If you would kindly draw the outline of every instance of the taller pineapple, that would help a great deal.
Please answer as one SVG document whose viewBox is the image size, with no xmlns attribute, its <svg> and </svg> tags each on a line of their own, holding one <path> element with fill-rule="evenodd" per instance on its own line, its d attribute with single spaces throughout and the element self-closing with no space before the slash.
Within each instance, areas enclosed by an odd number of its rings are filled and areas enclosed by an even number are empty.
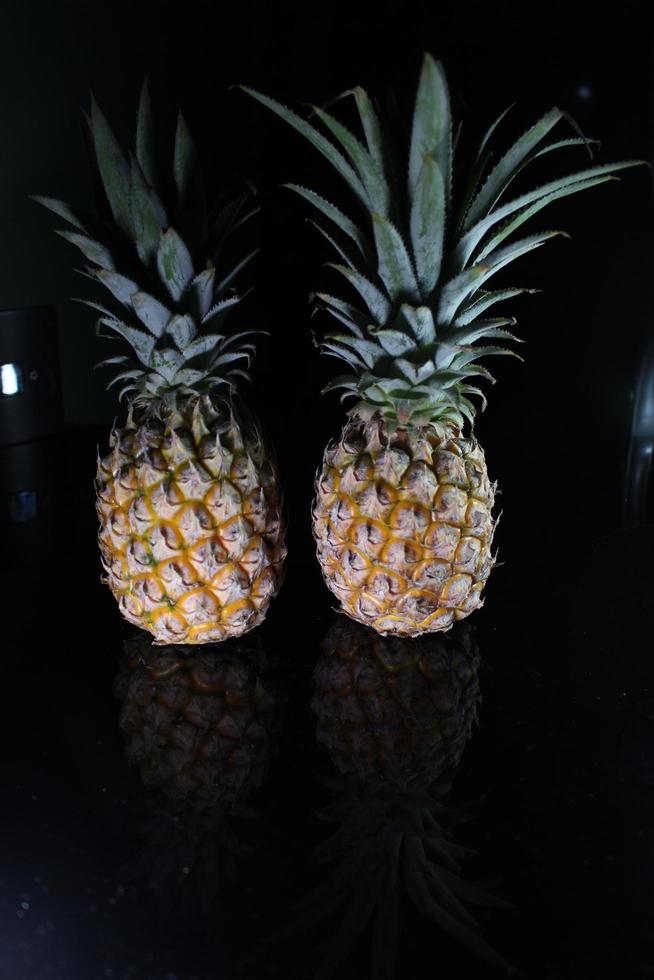
<svg viewBox="0 0 654 980">
<path fill-rule="evenodd" d="M 366 142 L 362 142 L 328 112 L 315 107 L 315 115 L 336 142 L 280 103 L 251 89 L 245 89 L 306 137 L 332 164 L 356 198 L 364 219 L 363 227 L 312 190 L 293 184 L 287 185 L 311 203 L 330 225 L 317 224 L 343 260 L 333 266 L 358 296 L 361 303 L 319 292 L 318 303 L 339 321 L 341 330 L 327 335 L 322 349 L 345 362 L 348 370 L 327 386 L 357 399 L 340 438 L 327 448 L 316 486 L 312 523 L 323 576 L 348 615 L 381 633 L 408 636 L 446 629 L 481 605 L 482 591 L 495 561 L 492 552 L 494 486 L 489 479 L 483 451 L 464 424 L 473 422 L 478 379 L 493 379 L 478 359 L 511 352 L 495 342 L 517 340 L 508 329 L 516 322 L 508 316 L 486 316 L 494 305 L 526 291 L 510 287 L 492 291 L 482 288 L 496 272 L 561 232 L 545 231 L 514 241 L 511 235 L 541 209 L 560 198 L 612 179 L 612 172 L 634 165 L 633 161 L 596 166 L 556 179 L 507 201 L 506 190 L 519 171 L 541 155 L 569 146 L 591 147 L 592 141 L 577 136 L 541 145 L 565 114 L 554 107 L 490 166 L 489 140 L 502 117 L 484 135 L 470 174 L 460 180 L 453 170 L 455 151 L 448 87 L 442 67 L 427 53 L 424 58 L 416 96 L 408 155 L 399 148 L 362 87 L 352 91 Z M 401 162 L 408 157 L 408 174 Z"/>
<path fill-rule="evenodd" d="M 100 547 L 107 580 L 125 619 L 151 633 L 158 643 L 206 644 L 242 634 L 262 621 L 281 581 L 285 549 L 279 485 L 273 461 L 252 414 L 237 393 L 236 381 L 245 378 L 254 348 L 251 331 L 223 334 L 224 317 L 242 298 L 230 287 L 254 253 L 223 269 L 226 239 L 256 211 L 247 192 L 208 207 L 196 150 L 182 115 L 178 116 L 173 155 L 174 203 L 164 206 L 163 182 L 158 172 L 149 94 L 144 84 L 137 116 L 135 154 L 124 152 L 94 100 L 89 123 L 98 169 L 114 221 L 110 226 L 53 198 L 35 198 L 74 227 L 59 234 L 79 248 L 88 262 L 84 273 L 110 293 L 110 307 L 88 299 L 82 301 L 99 311 L 98 332 L 121 343 L 121 351 L 103 362 L 115 371 L 110 384 L 122 383 L 120 397 L 128 398 L 127 420 L 111 432 L 111 452 L 98 462 L 96 483 Z"/>
</svg>

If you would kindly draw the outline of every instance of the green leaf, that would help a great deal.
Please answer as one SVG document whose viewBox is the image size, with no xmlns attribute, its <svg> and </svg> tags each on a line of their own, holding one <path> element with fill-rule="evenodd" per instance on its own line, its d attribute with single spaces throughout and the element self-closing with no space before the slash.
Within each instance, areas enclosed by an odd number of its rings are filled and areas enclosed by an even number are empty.
<svg viewBox="0 0 654 980">
<path fill-rule="evenodd" d="M 486 180 L 469 208 L 464 225 L 467 230 L 481 218 L 488 214 L 525 159 L 531 152 L 561 119 L 563 115 L 557 108 L 553 108 L 517 140 L 499 161 Z"/>
<path fill-rule="evenodd" d="M 442 175 L 434 158 L 427 154 L 415 185 L 411 207 L 410 222 L 411 239 L 420 291 L 423 297 L 428 297 L 435 288 L 440 274 L 443 250 L 446 214 L 445 188 Z"/>
<path fill-rule="evenodd" d="M 169 321 L 171 316 L 171 312 L 152 296 L 144 292 L 141 291 L 134 293 L 131 297 L 132 306 L 137 316 L 150 332 L 157 338 L 162 336 Z"/>
<path fill-rule="evenodd" d="M 441 64 L 435 61 L 428 52 L 424 57 L 417 93 L 413 119 L 409 163 L 409 192 L 411 200 L 413 199 L 425 158 L 429 153 L 437 164 L 443 179 L 445 199 L 449 207 L 451 187 L 452 129 L 449 94 L 446 78 Z"/>
<path fill-rule="evenodd" d="M 124 276 L 115 272 L 100 269 L 95 272 L 95 278 L 103 284 L 116 299 L 124 305 L 132 309 L 131 296 L 138 291 L 139 287 L 135 282 Z"/>
<path fill-rule="evenodd" d="M 192 317 L 185 314 L 175 314 L 170 319 L 165 329 L 165 334 L 171 337 L 179 350 L 188 357 L 188 349 L 191 342 L 197 335 L 197 327 Z"/>
<path fill-rule="evenodd" d="M 387 298 L 377 287 L 361 274 L 343 265 L 329 263 L 330 267 L 336 270 L 348 280 L 360 294 L 373 317 L 378 324 L 385 324 L 391 315 L 391 306 Z"/>
<path fill-rule="evenodd" d="M 149 365 L 154 371 L 160 375 L 170 384 L 178 370 L 183 366 L 184 362 L 182 356 L 179 352 L 169 348 L 165 349 L 155 348 L 150 355 Z"/>
<path fill-rule="evenodd" d="M 336 316 L 340 314 L 340 318 L 356 336 L 363 337 L 368 324 L 368 318 L 362 313 L 350 304 L 337 297 L 322 292 L 316 294 L 316 298 L 320 300 L 325 304 L 324 308 L 332 314 Z"/>
<path fill-rule="evenodd" d="M 385 148 L 383 134 L 379 118 L 367 93 L 362 87 L 358 86 L 351 91 L 355 99 L 360 119 L 363 127 L 370 156 L 381 173 L 385 173 Z"/>
<path fill-rule="evenodd" d="M 136 242 L 138 255 L 142 262 L 148 264 L 154 261 L 156 257 L 162 230 L 168 226 L 168 218 L 164 208 L 155 191 L 148 186 L 138 161 L 135 157 L 131 157 L 131 195 L 130 199 L 133 231 Z"/>
<path fill-rule="evenodd" d="M 154 348 L 155 342 L 154 337 L 113 317 L 101 317 L 98 322 L 98 326 L 103 325 L 126 340 L 134 351 L 139 361 L 147 366 L 150 364 L 150 356 Z"/>
<path fill-rule="evenodd" d="M 431 309 L 425 306 L 419 307 L 413 307 L 404 303 L 401 307 L 401 312 L 413 332 L 418 344 L 423 345 L 428 345 L 434 342 L 436 338 L 436 332 Z"/>
<path fill-rule="evenodd" d="M 241 301 L 241 297 L 237 295 L 226 298 L 213 306 L 212 306 L 202 319 L 202 324 L 205 324 L 218 316 L 218 322 L 221 322 L 224 316 L 232 306 L 233 307 Z"/>
<path fill-rule="evenodd" d="M 219 348 L 223 339 L 222 335 L 216 334 L 205 334 L 198 337 L 186 346 L 185 353 L 186 360 L 189 361 L 197 357 Z"/>
<path fill-rule="evenodd" d="M 174 149 L 173 170 L 178 196 L 178 210 L 175 223 L 188 235 L 189 240 L 200 247 L 207 239 L 207 207 L 203 177 L 196 148 L 181 111 L 178 115 Z"/>
<path fill-rule="evenodd" d="M 197 314 L 200 319 L 208 313 L 215 295 L 214 283 L 215 277 L 215 267 L 208 267 L 193 278 L 188 288 L 188 292 L 192 294 L 194 304 Z"/>
<path fill-rule="evenodd" d="M 378 272 L 388 291 L 391 299 L 395 300 L 399 298 L 419 301 L 420 295 L 410 257 L 402 238 L 394 225 L 380 214 L 372 213 L 374 238 L 378 256 Z"/>
<path fill-rule="evenodd" d="M 353 168 L 348 163 L 345 158 L 330 141 L 325 138 L 318 130 L 295 113 L 278 102 L 249 87 L 241 86 L 242 90 L 250 95 L 262 104 L 269 108 L 288 123 L 312 143 L 333 166 L 353 191 L 364 206 L 368 207 L 369 200 L 365 187 Z"/>
<path fill-rule="evenodd" d="M 525 193 L 497 208 L 474 225 L 463 237 L 457 246 L 454 258 L 455 267 L 463 267 L 487 231 L 494 225 L 513 214 L 539 202 L 543 203 L 526 213 L 519 225 L 547 204 L 559 198 L 610 179 L 613 172 L 637 165 L 642 161 L 621 161 L 619 162 L 595 166 L 557 179 Z M 592 179 L 593 183 L 586 183 Z"/>
<path fill-rule="evenodd" d="M 390 191 L 382 168 L 377 165 L 371 156 L 355 136 L 333 116 L 318 107 L 313 108 L 318 117 L 337 139 L 345 150 L 361 179 L 366 191 L 369 208 L 386 217 L 389 211 L 390 201 Z"/>
<path fill-rule="evenodd" d="M 193 263 L 189 250 L 174 228 L 170 227 L 166 231 L 161 233 L 157 254 L 157 267 L 162 281 L 174 301 L 178 302 L 193 277 Z"/>
<path fill-rule="evenodd" d="M 292 190 L 312 204 L 327 217 L 331 219 L 358 247 L 365 257 L 369 252 L 369 246 L 365 240 L 363 234 L 355 224 L 337 208 L 313 191 L 296 184 L 288 183 L 284 187 Z"/>
<path fill-rule="evenodd" d="M 481 291 L 481 294 L 470 303 L 463 308 L 454 321 L 456 325 L 465 325 L 469 323 L 479 316 L 493 305 L 504 300 L 523 294 L 535 294 L 540 290 L 521 288 L 508 288 L 506 289 L 491 291 Z"/>
<path fill-rule="evenodd" d="M 357 362 L 371 369 L 383 354 L 379 345 L 365 339 L 351 337 L 339 334 L 329 334 L 321 346 L 336 352 L 350 362 L 352 358 L 338 352 L 353 351 L 358 355 Z"/>
<path fill-rule="evenodd" d="M 480 160 L 483 156 L 486 148 L 493 134 L 509 112 L 514 107 L 515 103 L 513 103 L 503 110 L 489 127 L 481 141 L 477 153 L 477 160 Z"/>
<path fill-rule="evenodd" d="M 136 139 L 136 157 L 145 178 L 151 188 L 157 188 L 156 146 L 148 81 L 146 76 L 142 85 L 137 116 Z"/>
<path fill-rule="evenodd" d="M 89 261 L 100 267 L 112 271 L 115 267 L 113 257 L 107 248 L 98 242 L 85 235 L 65 230 L 56 230 L 56 233 L 66 240 L 75 245 Z"/>
<path fill-rule="evenodd" d="M 336 236 L 339 234 L 337 229 L 332 229 L 328 230 L 318 221 L 311 219 L 307 219 L 331 245 L 345 263 L 352 269 L 357 269 L 354 262 L 347 251 L 345 244 L 341 244 Z"/>
<path fill-rule="evenodd" d="M 438 319 L 438 323 L 450 323 L 465 300 L 496 272 L 514 260 L 541 245 L 552 237 L 565 236 L 565 233 L 558 231 L 549 231 L 531 236 L 509 245 L 495 253 L 484 262 L 475 265 L 456 276 L 445 285 L 440 293 Z"/>
<path fill-rule="evenodd" d="M 577 192 L 608 181 L 614 181 L 620 179 L 610 175 L 598 177 L 569 186 L 539 200 L 523 211 L 519 212 L 514 219 L 508 222 L 491 237 L 487 243 L 479 253 L 477 259 L 481 261 L 494 252 L 497 247 L 516 230 L 535 214 L 554 201 Z"/>
<path fill-rule="evenodd" d="M 374 337 L 381 345 L 384 350 L 393 357 L 397 357 L 415 349 L 415 345 L 410 337 L 397 330 L 384 329 L 374 331 Z"/>
<path fill-rule="evenodd" d="M 112 213 L 117 224 L 125 233 L 132 235 L 131 213 L 129 197 L 130 179 L 130 171 L 128 163 L 105 117 L 94 98 L 92 98 L 91 113 L 91 130 L 98 166 L 105 191 Z"/>
<path fill-rule="evenodd" d="M 248 254 L 226 275 L 220 280 L 216 286 L 216 294 L 222 293 L 233 281 L 247 264 L 261 251 L 258 247 Z"/>
<path fill-rule="evenodd" d="M 203 380 L 207 376 L 206 371 L 187 368 L 183 368 L 175 374 L 173 381 L 174 386 L 193 386 L 199 381 Z"/>
<path fill-rule="evenodd" d="M 88 230 L 84 223 L 84 219 L 81 213 L 65 202 L 50 197 L 31 195 L 31 199 L 45 207 L 74 226 L 80 232 L 87 234 Z"/>
<path fill-rule="evenodd" d="M 493 319 L 476 319 L 467 327 L 452 326 L 442 336 L 443 341 L 462 345 L 471 344 L 481 338 L 492 337 L 508 339 L 518 342 L 522 340 L 503 328 L 507 325 L 514 325 L 516 321 L 512 318 L 497 318 Z"/>
<path fill-rule="evenodd" d="M 143 376 L 143 369 L 131 369 L 129 370 L 123 371 L 113 376 L 106 386 L 107 390 L 108 390 L 116 384 L 125 380 L 132 380 Z M 103 361 L 100 366 L 108 365 L 110 361 Z"/>
</svg>

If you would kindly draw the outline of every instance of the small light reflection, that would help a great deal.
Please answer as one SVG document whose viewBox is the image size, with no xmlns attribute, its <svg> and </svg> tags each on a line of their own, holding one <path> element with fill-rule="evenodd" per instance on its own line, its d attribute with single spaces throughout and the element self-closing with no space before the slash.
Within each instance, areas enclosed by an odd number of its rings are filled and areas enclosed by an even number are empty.
<svg viewBox="0 0 654 980">
<path fill-rule="evenodd" d="M 583 83 L 578 86 L 577 91 L 577 97 L 581 100 L 586 101 L 592 98 L 593 93 L 590 85 L 586 83 Z"/>
<path fill-rule="evenodd" d="M 9 396 L 15 395 L 21 391 L 23 387 L 20 368 L 17 364 L 9 363 L 0 365 L 0 391 L 2 395 Z"/>
</svg>

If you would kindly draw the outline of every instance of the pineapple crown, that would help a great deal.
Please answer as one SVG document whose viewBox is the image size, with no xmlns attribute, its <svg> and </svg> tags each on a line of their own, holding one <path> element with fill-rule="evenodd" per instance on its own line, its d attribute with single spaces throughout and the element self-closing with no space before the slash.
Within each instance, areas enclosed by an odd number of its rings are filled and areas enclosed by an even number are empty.
<svg viewBox="0 0 654 980">
<path fill-rule="evenodd" d="M 196 148 L 181 111 L 177 119 L 173 156 L 174 200 L 168 208 L 162 201 L 165 184 L 158 171 L 150 96 L 146 79 L 142 87 L 137 115 L 135 152 L 124 152 L 94 98 L 87 121 L 96 163 L 113 220 L 110 224 L 54 198 L 33 197 L 74 228 L 57 232 L 80 250 L 88 263 L 80 273 L 102 285 L 111 295 L 113 308 L 89 299 L 78 300 L 98 311 L 97 335 L 121 340 L 128 350 L 101 362 L 115 370 L 108 387 L 123 382 L 119 395 L 136 403 L 174 396 L 175 392 L 201 394 L 223 385 L 232 386 L 239 376 L 246 378 L 253 350 L 253 330 L 230 335 L 221 332 L 224 317 L 243 298 L 231 288 L 235 278 L 259 250 L 252 251 L 231 268 L 218 271 L 228 237 L 260 209 L 253 206 L 251 189 L 221 197 L 209 208 Z"/>
<path fill-rule="evenodd" d="M 401 173 L 395 144 L 387 138 L 383 122 L 367 93 L 360 86 L 343 94 L 353 95 L 364 136 L 364 143 L 327 111 L 313 106 L 314 114 L 335 140 L 335 144 L 303 118 L 276 101 L 250 88 L 243 89 L 305 136 L 336 169 L 365 211 L 365 229 L 314 191 L 295 184 L 285 185 L 310 202 L 329 223 L 313 222 L 338 252 L 342 261 L 330 264 L 359 294 L 360 306 L 326 293 L 317 293 L 318 307 L 328 310 L 346 330 L 328 333 L 321 345 L 323 351 L 346 362 L 351 372 L 336 378 L 325 390 L 341 389 L 344 397 L 359 397 L 353 411 L 364 418 L 378 415 L 396 424 L 451 424 L 460 429 L 466 417 L 472 424 L 476 408 L 469 396 L 485 397 L 474 381 L 494 378 L 478 359 L 514 352 L 494 342 L 520 340 L 507 329 L 516 323 L 513 317 L 484 316 L 494 304 L 532 290 L 509 288 L 491 291 L 484 288 L 489 279 L 505 266 L 563 232 L 549 230 L 511 241 L 513 233 L 543 208 L 558 199 L 613 179 L 613 173 L 645 161 L 626 161 L 595 166 L 561 177 L 506 201 L 506 190 L 518 173 L 534 159 L 566 147 L 585 147 L 592 157 L 593 141 L 580 135 L 541 145 L 566 114 L 553 107 L 494 162 L 488 144 L 508 109 L 489 128 L 480 143 L 470 175 L 460 184 L 452 177 L 457 140 L 453 132 L 448 86 L 442 66 L 426 53 L 418 85 L 410 141 L 407 176 Z"/>
</svg>

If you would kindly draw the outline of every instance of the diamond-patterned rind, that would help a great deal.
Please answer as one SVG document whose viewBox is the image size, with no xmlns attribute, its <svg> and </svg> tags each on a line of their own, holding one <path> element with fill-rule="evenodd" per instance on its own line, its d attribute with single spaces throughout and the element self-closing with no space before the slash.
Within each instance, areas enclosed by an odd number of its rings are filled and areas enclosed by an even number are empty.
<svg viewBox="0 0 654 980">
<path fill-rule="evenodd" d="M 434 426 L 392 430 L 381 420 L 365 422 L 356 418 L 347 423 L 339 440 L 328 446 L 317 481 L 313 512 L 313 529 L 324 579 L 349 616 L 383 634 L 409 636 L 449 629 L 455 621 L 464 618 L 482 604 L 481 593 L 495 561 L 490 550 L 495 526 L 491 516 L 495 489 L 488 479 L 484 455 L 476 441 L 449 434 L 443 437 Z"/>
<path fill-rule="evenodd" d="M 429 786 L 445 772 L 453 770 L 459 763 L 473 727 L 480 695 L 478 671 L 481 658 L 471 628 L 464 623 L 446 637 L 427 636 L 417 640 L 378 636 L 374 632 L 339 615 L 327 634 L 314 673 L 313 709 L 318 721 L 317 738 L 326 746 L 339 771 L 357 776 L 368 784 L 383 784 L 416 789 Z"/>
<path fill-rule="evenodd" d="M 124 429 L 113 430 L 110 455 L 99 461 L 96 481 L 100 547 L 107 581 L 126 620 L 150 632 L 158 643 L 212 643 L 242 634 L 260 624 L 281 584 L 286 549 L 279 487 L 274 465 L 266 455 L 263 443 L 254 425 L 239 425 L 231 406 L 206 396 L 193 396 L 178 404 L 170 414 L 131 411 Z"/>
<path fill-rule="evenodd" d="M 125 644 L 125 653 L 116 683 L 116 694 L 121 704 L 119 723 L 130 762 L 138 766 L 145 785 L 160 790 L 171 801 L 184 801 L 197 811 L 242 800 L 261 784 L 269 765 L 271 735 L 276 723 L 274 695 L 265 674 L 265 656 L 254 651 L 232 648 L 213 650 L 175 646 L 167 649 L 153 646 L 150 639 L 143 637 Z"/>
</svg>

